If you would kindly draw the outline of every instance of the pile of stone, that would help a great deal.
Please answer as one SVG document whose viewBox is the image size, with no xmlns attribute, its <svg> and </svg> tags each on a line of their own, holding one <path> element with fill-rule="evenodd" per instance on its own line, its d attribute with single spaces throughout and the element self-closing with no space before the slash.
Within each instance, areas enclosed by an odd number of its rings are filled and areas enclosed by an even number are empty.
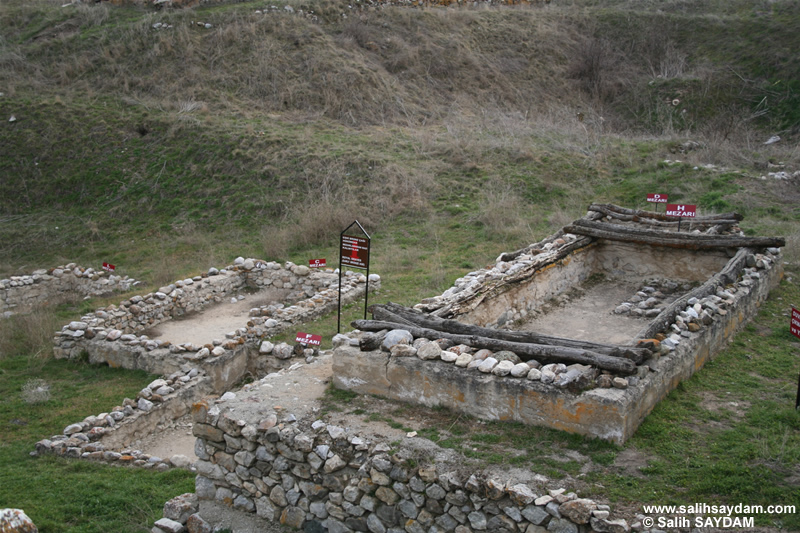
<svg viewBox="0 0 800 533">
<path fill-rule="evenodd" d="M 37 442 L 32 456 L 48 454 L 147 468 L 163 471 L 173 467 L 186 468 L 192 463 L 186 456 L 177 455 L 167 458 L 161 458 L 128 448 L 114 449 L 109 443 L 126 442 L 135 434 L 147 433 L 149 429 L 171 421 L 188 413 L 188 404 L 198 397 L 208 393 L 208 388 L 204 386 L 204 375 L 196 368 L 186 368 L 165 378 L 156 379 L 141 391 L 135 400 L 127 398 L 119 405 L 106 412 L 86 417 L 80 422 L 71 424 L 64 428 L 63 433 Z M 121 431 L 126 434 L 122 437 L 114 434 Z"/>
<path fill-rule="evenodd" d="M 13 276 L 7 279 L 0 279 L 0 309 L 7 318 L 16 311 L 27 311 L 39 304 L 65 294 L 76 293 L 82 296 L 97 296 L 119 291 L 124 292 L 141 283 L 127 276 L 119 276 L 103 270 L 97 270 L 70 263 L 55 268 L 35 270 L 31 275 Z"/>
<path fill-rule="evenodd" d="M 185 493 L 174 498 L 166 502 L 163 509 L 163 518 L 156 521 L 150 533 L 212 533 L 214 530 L 211 525 L 207 522 L 198 514 L 199 506 L 199 502 L 197 496 L 193 493 Z"/>
<path fill-rule="evenodd" d="M 280 304 L 272 304 L 250 309 L 250 319 L 247 329 L 242 333 L 250 339 L 258 339 L 271 336 L 283 330 L 282 324 L 296 324 L 312 320 L 330 312 L 338 305 L 338 273 L 331 273 L 337 281 L 335 285 L 313 294 L 309 298 L 287 307 Z M 342 300 L 348 303 L 361 295 L 368 280 L 372 290 L 380 287 L 380 276 L 376 274 L 370 274 L 368 279 L 365 275 L 348 271 L 343 274 L 342 287 Z"/>
<path fill-rule="evenodd" d="M 298 529 L 335 532 L 365 531 L 398 533 L 412 531 L 556 531 L 571 533 L 588 530 L 628 532 L 630 527 L 623 519 L 610 519 L 610 508 L 561 489 L 544 492 L 528 484 L 502 478 L 498 475 L 472 469 L 429 442 L 406 437 L 399 449 L 385 442 L 375 442 L 338 426 L 316 420 L 311 423 L 288 415 L 281 419 L 275 413 L 264 417 L 236 402 L 211 405 L 206 401 L 193 406 L 197 461 L 196 495 L 201 500 L 214 500 L 271 521 Z"/>
<path fill-rule="evenodd" d="M 625 315 L 634 318 L 653 318 L 658 316 L 662 311 L 663 306 L 670 296 L 679 290 L 687 291 L 691 289 L 691 286 L 687 284 L 680 284 L 674 281 L 655 278 L 650 280 L 645 281 L 645 285 L 633 295 L 614 309 L 613 313 L 619 315 Z"/>
</svg>

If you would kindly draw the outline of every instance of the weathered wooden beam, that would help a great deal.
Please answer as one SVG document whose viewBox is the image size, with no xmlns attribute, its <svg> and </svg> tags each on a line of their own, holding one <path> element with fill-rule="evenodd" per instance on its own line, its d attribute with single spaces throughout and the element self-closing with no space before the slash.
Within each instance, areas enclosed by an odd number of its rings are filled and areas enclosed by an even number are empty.
<svg viewBox="0 0 800 533">
<path fill-rule="evenodd" d="M 648 218 L 665 221 L 673 221 L 677 217 L 669 216 L 663 213 L 654 212 L 624 208 L 613 204 L 596 204 L 594 203 L 589 206 L 589 210 L 602 213 L 602 214 L 616 218 L 620 218 L 620 215 L 633 217 Z M 728 220 L 741 221 L 744 217 L 740 213 L 729 213 L 699 216 L 693 218 L 693 222 Z"/>
<path fill-rule="evenodd" d="M 562 347 L 512 342 L 478 336 L 455 334 L 417 327 L 406 324 L 371 320 L 356 320 L 350 325 L 364 331 L 378 331 L 386 329 L 403 329 L 408 331 L 416 338 L 424 338 L 433 339 L 444 338 L 460 344 L 497 351 L 505 350 L 515 352 L 522 360 L 534 359 L 544 363 L 577 363 L 595 366 L 601 369 L 627 375 L 636 373 L 636 364 L 632 361 L 623 358 L 609 356 L 586 350 Z"/>
<path fill-rule="evenodd" d="M 515 283 L 530 278 L 536 271 L 561 260 L 566 257 L 574 251 L 591 244 L 593 239 L 589 237 L 579 237 L 574 241 L 562 246 L 556 250 L 538 256 L 523 268 L 508 276 L 498 280 L 494 280 L 471 290 L 471 292 L 463 295 L 459 294 L 460 298 L 451 304 L 446 313 L 437 310 L 431 312 L 439 316 L 452 316 L 465 313 L 477 307 L 485 298 L 498 295 L 513 287 Z"/>
<path fill-rule="evenodd" d="M 560 346 L 596 352 L 601 354 L 629 359 L 638 364 L 651 355 L 650 351 L 642 348 L 591 342 L 546 335 L 533 332 L 521 331 L 507 331 L 466 324 L 453 320 L 442 319 L 391 302 L 386 304 L 379 304 L 369 307 L 374 319 L 402 323 L 408 323 L 420 327 L 457 334 L 474 335 L 514 342 L 539 344 L 553 346 Z"/>
<path fill-rule="evenodd" d="M 754 248 L 777 247 L 785 247 L 785 239 L 778 237 L 747 237 L 728 235 L 710 235 L 672 232 L 656 230 L 635 228 L 614 224 L 590 221 L 579 219 L 564 228 L 568 232 L 591 237 L 650 245 L 698 250 L 711 249 L 750 247 Z"/>
</svg>

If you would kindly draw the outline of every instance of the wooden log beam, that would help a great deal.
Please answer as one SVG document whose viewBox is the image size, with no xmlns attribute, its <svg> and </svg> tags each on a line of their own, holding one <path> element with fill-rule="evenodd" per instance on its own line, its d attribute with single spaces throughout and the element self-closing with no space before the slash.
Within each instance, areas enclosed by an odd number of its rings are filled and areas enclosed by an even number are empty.
<svg viewBox="0 0 800 533">
<path fill-rule="evenodd" d="M 635 339 L 647 339 L 652 338 L 657 334 L 666 330 L 674 322 L 677 315 L 686 308 L 690 299 L 695 298 L 701 299 L 716 292 L 718 288 L 735 282 L 745 265 L 747 256 L 756 252 L 752 249 L 742 247 L 722 270 L 713 276 L 703 284 L 675 301 L 667 307 L 652 321 L 636 335 Z"/>
<path fill-rule="evenodd" d="M 626 216 L 655 219 L 665 221 L 674 221 L 677 217 L 669 216 L 663 213 L 654 212 L 624 208 L 613 204 L 596 204 L 594 203 L 589 206 L 589 210 L 601 213 L 618 219 L 620 215 Z M 735 213 L 728 213 L 693 217 L 695 222 L 730 220 L 740 221 L 744 219 L 743 214 Z"/>
<path fill-rule="evenodd" d="M 643 244 L 696 250 L 750 247 L 754 248 L 777 247 L 785 247 L 785 239 L 777 237 L 749 237 L 722 235 L 709 235 L 672 232 L 646 229 L 632 228 L 616 224 L 590 221 L 579 219 L 564 228 L 567 232 L 598 238 Z"/>
<path fill-rule="evenodd" d="M 351 323 L 352 326 L 364 331 L 378 331 L 386 329 L 403 329 L 408 331 L 416 338 L 424 338 L 433 339 L 444 338 L 460 344 L 497 351 L 505 350 L 514 352 L 524 360 L 534 359 L 544 363 L 576 363 L 595 366 L 601 369 L 610 371 L 625 375 L 630 375 L 636 372 L 636 364 L 630 360 L 572 348 L 512 342 L 477 336 L 453 334 L 430 329 L 417 327 L 406 324 L 369 320 L 356 320 Z"/>
<path fill-rule="evenodd" d="M 412 324 L 416 326 L 455 334 L 474 335 L 514 342 L 566 347 L 596 352 L 605 355 L 629 359 L 638 364 L 651 355 L 650 351 L 643 348 L 623 346 L 570 339 L 531 332 L 501 330 L 466 324 L 453 320 L 442 319 L 391 302 L 386 304 L 379 304 L 369 307 L 374 319 L 392 322 Z"/>
<path fill-rule="evenodd" d="M 518 282 L 529 278 L 538 270 L 557 262 L 566 257 L 574 251 L 591 244 L 593 239 L 589 237 L 579 237 L 574 241 L 562 246 L 556 250 L 537 256 L 532 262 L 513 274 L 498 280 L 494 280 L 473 290 L 467 294 L 460 293 L 457 301 L 451 303 L 446 313 L 440 310 L 431 311 L 438 316 L 463 314 L 477 307 L 485 298 L 498 295 L 512 287 Z"/>
</svg>

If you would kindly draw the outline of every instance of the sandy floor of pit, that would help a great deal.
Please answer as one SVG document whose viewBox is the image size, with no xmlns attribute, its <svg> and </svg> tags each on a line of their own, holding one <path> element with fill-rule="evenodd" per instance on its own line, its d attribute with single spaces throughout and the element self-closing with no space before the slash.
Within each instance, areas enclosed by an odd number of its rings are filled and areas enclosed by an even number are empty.
<svg viewBox="0 0 800 533">
<path fill-rule="evenodd" d="M 279 372 L 271 374 L 259 381 L 259 386 L 247 391 L 240 390 L 234 391 L 239 399 L 246 399 L 246 406 L 238 409 L 245 409 L 266 415 L 273 412 L 280 413 L 279 418 L 292 413 L 299 419 L 315 419 L 321 408 L 321 399 L 332 377 L 332 354 L 327 352 L 314 359 L 310 364 L 300 363 Z M 166 459 L 178 454 L 187 456 L 193 461 L 197 460 L 194 450 L 195 439 L 191 431 L 191 417 L 187 416 L 144 438 L 131 443 L 128 447 Z M 405 436 L 404 432 L 392 428 L 382 422 L 365 421 L 362 417 L 343 413 L 329 413 L 325 419 L 328 423 L 355 430 L 364 438 L 397 440 Z"/>
<path fill-rule="evenodd" d="M 189 343 L 200 345 L 211 343 L 215 340 L 224 340 L 226 334 L 246 325 L 249 318 L 250 309 L 271 304 L 284 302 L 290 291 L 281 289 L 267 289 L 251 294 L 244 294 L 244 299 L 231 303 L 230 298 L 226 301 L 207 307 L 203 311 L 191 314 L 160 324 L 143 333 L 153 339 L 169 341 L 174 344 Z"/>
<path fill-rule="evenodd" d="M 614 309 L 641 289 L 642 283 L 627 283 L 618 279 L 611 282 L 605 282 L 589 287 L 583 287 L 564 304 L 547 306 L 544 313 L 529 321 L 524 323 L 519 327 L 519 331 L 533 331 L 543 334 L 602 343 L 621 344 L 630 343 L 637 333 L 653 319 L 639 318 L 613 314 Z M 663 308 L 675 300 L 680 294 L 669 294 L 658 307 Z"/>
</svg>

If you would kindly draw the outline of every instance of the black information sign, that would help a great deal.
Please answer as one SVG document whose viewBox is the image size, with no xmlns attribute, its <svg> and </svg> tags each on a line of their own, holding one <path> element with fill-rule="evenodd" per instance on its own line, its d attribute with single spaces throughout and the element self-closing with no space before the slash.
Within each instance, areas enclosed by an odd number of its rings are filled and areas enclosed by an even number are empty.
<svg viewBox="0 0 800 533">
<path fill-rule="evenodd" d="M 369 285 L 369 270 L 370 248 L 371 239 L 360 223 L 356 220 L 341 232 L 340 237 L 339 282 L 339 292 L 337 324 L 337 332 L 341 332 L 341 302 L 343 267 L 347 266 L 360 269 L 365 269 L 367 279 L 365 289 L 364 318 L 366 321 L 367 315 L 367 308 Z M 363 236 L 349 234 L 350 231 L 360 230 Z"/>
</svg>

